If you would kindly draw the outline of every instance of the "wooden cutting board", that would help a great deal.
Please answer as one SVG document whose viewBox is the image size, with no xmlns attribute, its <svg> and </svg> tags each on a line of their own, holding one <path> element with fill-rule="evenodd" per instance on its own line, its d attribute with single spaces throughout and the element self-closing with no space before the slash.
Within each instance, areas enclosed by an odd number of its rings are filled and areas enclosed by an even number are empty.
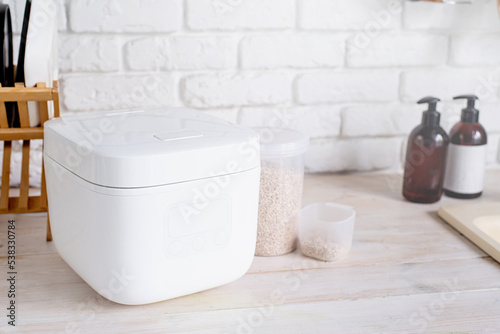
<svg viewBox="0 0 500 334">
<path fill-rule="evenodd" d="M 438 215 L 493 258 L 500 263 L 500 203 L 482 203 L 462 205 L 452 206 L 444 206 L 439 209 Z"/>
</svg>

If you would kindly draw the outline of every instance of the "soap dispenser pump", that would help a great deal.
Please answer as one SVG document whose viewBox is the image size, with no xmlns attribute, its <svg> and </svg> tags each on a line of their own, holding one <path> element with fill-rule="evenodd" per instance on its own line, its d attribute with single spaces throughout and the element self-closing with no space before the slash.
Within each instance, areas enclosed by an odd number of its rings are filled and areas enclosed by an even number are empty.
<svg viewBox="0 0 500 334">
<path fill-rule="evenodd" d="M 475 103 L 478 98 L 474 95 L 460 95 L 453 99 L 467 99 L 467 107 L 462 110 L 461 119 L 452 129 L 450 133 L 451 142 L 447 164 L 444 187 L 446 196 L 465 199 L 470 199 L 480 197 L 483 191 L 487 152 L 487 135 L 485 130 L 479 122 L 479 111 L 475 107 Z"/>
<path fill-rule="evenodd" d="M 422 123 L 413 130 L 410 135 L 408 141 L 406 155 L 403 188 L 403 196 L 408 200 L 412 202 L 423 203 L 434 203 L 441 199 L 443 186 L 447 152 L 449 142 L 449 138 L 445 131 L 440 125 L 440 114 L 436 109 L 437 104 L 440 100 L 434 97 L 426 97 L 417 102 L 420 104 L 428 103 L 428 110 L 423 112 Z"/>
</svg>

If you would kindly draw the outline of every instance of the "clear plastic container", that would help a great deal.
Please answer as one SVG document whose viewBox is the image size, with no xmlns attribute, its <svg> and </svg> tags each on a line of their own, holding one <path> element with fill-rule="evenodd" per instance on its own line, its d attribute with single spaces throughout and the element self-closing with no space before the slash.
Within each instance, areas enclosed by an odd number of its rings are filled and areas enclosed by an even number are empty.
<svg viewBox="0 0 500 334">
<path fill-rule="evenodd" d="M 316 203 L 303 208 L 300 213 L 299 226 L 299 240 L 301 252 L 306 256 L 325 261 L 332 261 L 344 259 L 351 249 L 355 219 L 356 214 L 353 208 L 349 206 L 333 203 Z"/>
<path fill-rule="evenodd" d="M 296 250 L 298 230 L 298 216 L 301 207 L 304 173 L 304 154 L 309 146 L 309 139 L 302 133 L 287 129 L 267 128 L 255 128 L 260 135 L 261 161 L 261 171 L 258 228 L 255 256 L 274 256 L 288 253 Z"/>
</svg>

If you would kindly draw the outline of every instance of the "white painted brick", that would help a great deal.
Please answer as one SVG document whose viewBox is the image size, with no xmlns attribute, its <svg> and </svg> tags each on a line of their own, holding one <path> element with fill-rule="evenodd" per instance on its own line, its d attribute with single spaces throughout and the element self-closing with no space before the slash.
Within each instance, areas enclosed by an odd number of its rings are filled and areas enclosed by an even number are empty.
<svg viewBox="0 0 500 334">
<path fill-rule="evenodd" d="M 437 106 L 442 113 L 442 125 L 448 132 L 459 119 L 465 101 L 453 102 L 452 97 L 466 92 L 479 94 L 480 121 L 489 133 L 488 168 L 500 168 L 500 56 L 500 25 L 494 0 L 484 5 L 447 6 L 439 4 L 398 0 L 117 0 L 55 0 L 59 5 L 59 31 L 71 30 L 60 35 L 61 96 L 64 112 L 80 112 L 86 110 L 105 110 L 164 105 L 182 105 L 199 108 L 211 115 L 246 126 L 288 127 L 303 132 L 313 139 L 307 158 L 307 171 L 319 172 L 398 170 L 404 157 L 404 142 L 412 129 L 419 124 L 424 105 L 414 103 L 423 96 L 434 95 L 445 100 Z M 11 6 L 14 18 L 14 31 L 20 33 L 25 0 L 3 0 Z M 196 71 L 178 83 L 176 71 Z M 405 69 L 402 76 L 400 67 L 426 67 L 419 69 Z M 404 3 L 404 15 L 394 9 Z M 150 76 L 135 71 L 164 73 Z M 331 69 L 345 65 L 353 69 Z M 15 38 L 15 49 L 19 43 L 19 34 Z M 179 92 L 183 101 L 176 100 Z"/>
<path fill-rule="evenodd" d="M 386 169 L 396 169 L 399 165 L 399 161 L 398 157 L 401 150 L 402 138 L 361 138 L 359 139 L 345 139 L 341 140 L 333 139 L 316 139 L 311 141 L 311 145 L 306 155 L 306 171 L 310 173 L 327 172 L 356 171 L 370 171 Z"/>
<path fill-rule="evenodd" d="M 61 89 L 62 101 L 66 110 L 71 111 L 98 110 L 112 110 L 130 108 L 136 108 L 148 106 L 158 106 L 175 105 L 176 87 L 175 89 L 176 82 L 172 76 L 164 74 L 157 74 L 153 75 L 118 75 L 70 76 L 62 78 Z"/>
<path fill-rule="evenodd" d="M 271 105 L 290 102 L 292 90 L 292 81 L 290 76 L 285 73 L 268 73 L 228 73 L 208 74 L 192 75 L 185 78 L 182 85 L 182 93 L 185 104 L 192 107 L 204 108 L 221 107 L 227 107 L 253 105 Z"/>
<path fill-rule="evenodd" d="M 222 109 L 204 110 L 203 112 L 210 115 L 214 117 L 216 117 L 235 124 L 238 122 L 238 109 L 236 108 L 231 108 L 229 109 Z"/>
<path fill-rule="evenodd" d="M 335 67 L 342 66 L 344 62 L 344 54 L 345 36 L 341 35 L 309 34 L 268 34 L 249 36 L 243 39 L 241 47 L 241 53 L 242 67 L 249 69 L 266 69 L 288 67 L 303 68 L 326 67 Z"/>
<path fill-rule="evenodd" d="M 497 1 L 490 0 L 485 3 L 479 2 L 473 5 L 458 5 L 454 6 L 422 1 L 404 1 L 403 21 L 405 29 L 431 29 L 435 30 L 476 31 L 493 30 L 500 31 L 500 21 L 498 18 Z"/>
<path fill-rule="evenodd" d="M 337 137 L 340 133 L 340 126 L 341 122 L 340 113 L 340 107 L 336 106 L 315 106 L 313 107 L 275 108 L 263 108 L 247 107 L 242 109 L 239 114 L 239 119 L 238 123 L 244 126 L 253 127 L 286 128 L 292 129 L 303 133 L 307 135 L 311 138 L 326 137 Z"/>
<path fill-rule="evenodd" d="M 444 64 L 447 60 L 448 50 L 448 37 L 443 35 L 427 34 L 384 34 L 372 39 L 360 38 L 356 35 L 348 40 L 347 45 L 347 64 L 352 67 L 379 67 L 383 66 L 387 67 L 404 66 L 428 66 Z"/>
<path fill-rule="evenodd" d="M 488 148 L 487 161 L 487 166 L 490 167 L 497 167 L 500 162 L 500 134 L 490 134 L 488 137 L 488 143 L 487 150 Z"/>
<path fill-rule="evenodd" d="M 183 36 L 159 37 L 148 37 L 134 40 L 127 43 L 125 49 L 125 58 L 129 68 L 133 70 L 185 70 L 208 69 L 222 69 L 235 68 L 237 65 L 237 51 L 238 39 L 233 36 Z"/>
<path fill-rule="evenodd" d="M 178 30 L 182 27 L 182 0 L 122 0 L 118 1 L 112 0 L 71 0 L 69 4 L 70 8 L 70 26 L 73 31 L 78 32 L 166 32 Z"/>
<path fill-rule="evenodd" d="M 398 28 L 400 26 L 402 9 L 401 2 L 397 0 L 304 0 L 300 0 L 300 27 L 304 29 L 321 29 L 344 30 L 357 30 L 364 31 L 371 35 L 377 35 L 381 30 Z"/>
<path fill-rule="evenodd" d="M 295 0 L 235 0 L 187 0 L 187 24 L 190 29 L 199 30 L 215 29 L 222 30 L 255 29 L 281 29 L 294 27 L 295 23 Z"/>
<path fill-rule="evenodd" d="M 348 107 L 342 111 L 342 136 L 349 137 L 372 136 L 409 135 L 413 128 L 420 124 L 422 111 L 426 110 L 425 106 L 420 106 L 416 105 L 368 105 L 352 107 Z"/>
<path fill-rule="evenodd" d="M 398 89 L 399 75 L 397 71 L 354 71 L 352 72 L 324 72 L 304 74 L 297 79 L 296 85 L 298 102 L 302 104 L 314 104 L 336 102 L 380 102 L 393 101 L 398 99 Z"/>
<path fill-rule="evenodd" d="M 107 72 L 118 71 L 120 67 L 120 46 L 116 37 L 83 36 L 64 35 L 60 36 L 59 49 L 59 68 L 61 72 L 86 72 L 90 71 Z"/>
<path fill-rule="evenodd" d="M 482 100 L 495 100 L 498 94 L 500 82 L 500 71 L 476 70 L 415 70 L 404 72 L 402 76 L 401 88 L 402 100 L 410 102 L 414 102 L 425 96 L 432 95 L 444 100 L 450 100 L 455 96 L 463 94 L 476 94 Z"/>
<path fill-rule="evenodd" d="M 459 121 L 460 121 L 461 111 L 465 107 L 464 101 L 455 101 L 449 100 L 451 101 L 443 101 L 438 104 L 438 110 L 441 114 L 441 119 L 440 123 L 443 129 L 448 133 L 449 133 L 452 127 Z M 426 108 L 422 108 L 423 111 Z"/>
<path fill-rule="evenodd" d="M 484 127 L 488 134 L 495 133 L 500 133 L 500 103 L 495 103 L 479 102 L 476 107 L 480 110 L 479 121 Z M 463 104 L 462 108 L 466 106 Z"/>
<path fill-rule="evenodd" d="M 193 37 L 176 37 L 169 38 L 170 46 L 167 53 L 168 57 L 168 65 L 167 69 L 172 70 L 187 69 L 191 70 L 198 69 L 222 69 L 235 68 L 237 65 L 238 39 L 234 36 L 215 36 Z"/>
<path fill-rule="evenodd" d="M 131 40 L 125 44 L 124 51 L 124 59 L 128 69 L 133 70 L 165 70 L 167 67 L 167 38 L 155 37 L 143 37 L 143 38 Z"/>
<path fill-rule="evenodd" d="M 454 35 L 451 40 L 450 57 L 450 62 L 452 65 L 465 66 L 473 66 L 496 65 L 500 64 L 500 34 L 481 34 Z"/>
</svg>

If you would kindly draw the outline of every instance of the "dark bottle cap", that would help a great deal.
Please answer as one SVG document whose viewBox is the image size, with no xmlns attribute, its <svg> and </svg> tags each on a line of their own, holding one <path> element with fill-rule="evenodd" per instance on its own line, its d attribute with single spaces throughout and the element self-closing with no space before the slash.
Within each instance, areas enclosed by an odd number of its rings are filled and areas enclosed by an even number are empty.
<svg viewBox="0 0 500 334">
<path fill-rule="evenodd" d="M 477 99 L 478 101 L 478 97 L 474 95 L 462 95 L 454 97 L 455 101 L 457 99 L 467 99 L 467 107 L 464 109 L 462 109 L 461 121 L 465 123 L 478 123 L 479 117 L 479 110 L 475 109 L 475 103 Z"/>
<path fill-rule="evenodd" d="M 423 98 L 416 103 L 421 104 L 427 103 L 428 105 L 428 110 L 423 112 L 422 120 L 422 124 L 426 126 L 430 126 L 435 127 L 439 126 L 440 120 L 440 113 L 436 111 L 437 104 L 440 100 L 440 99 L 433 97 L 425 97 Z"/>
</svg>

